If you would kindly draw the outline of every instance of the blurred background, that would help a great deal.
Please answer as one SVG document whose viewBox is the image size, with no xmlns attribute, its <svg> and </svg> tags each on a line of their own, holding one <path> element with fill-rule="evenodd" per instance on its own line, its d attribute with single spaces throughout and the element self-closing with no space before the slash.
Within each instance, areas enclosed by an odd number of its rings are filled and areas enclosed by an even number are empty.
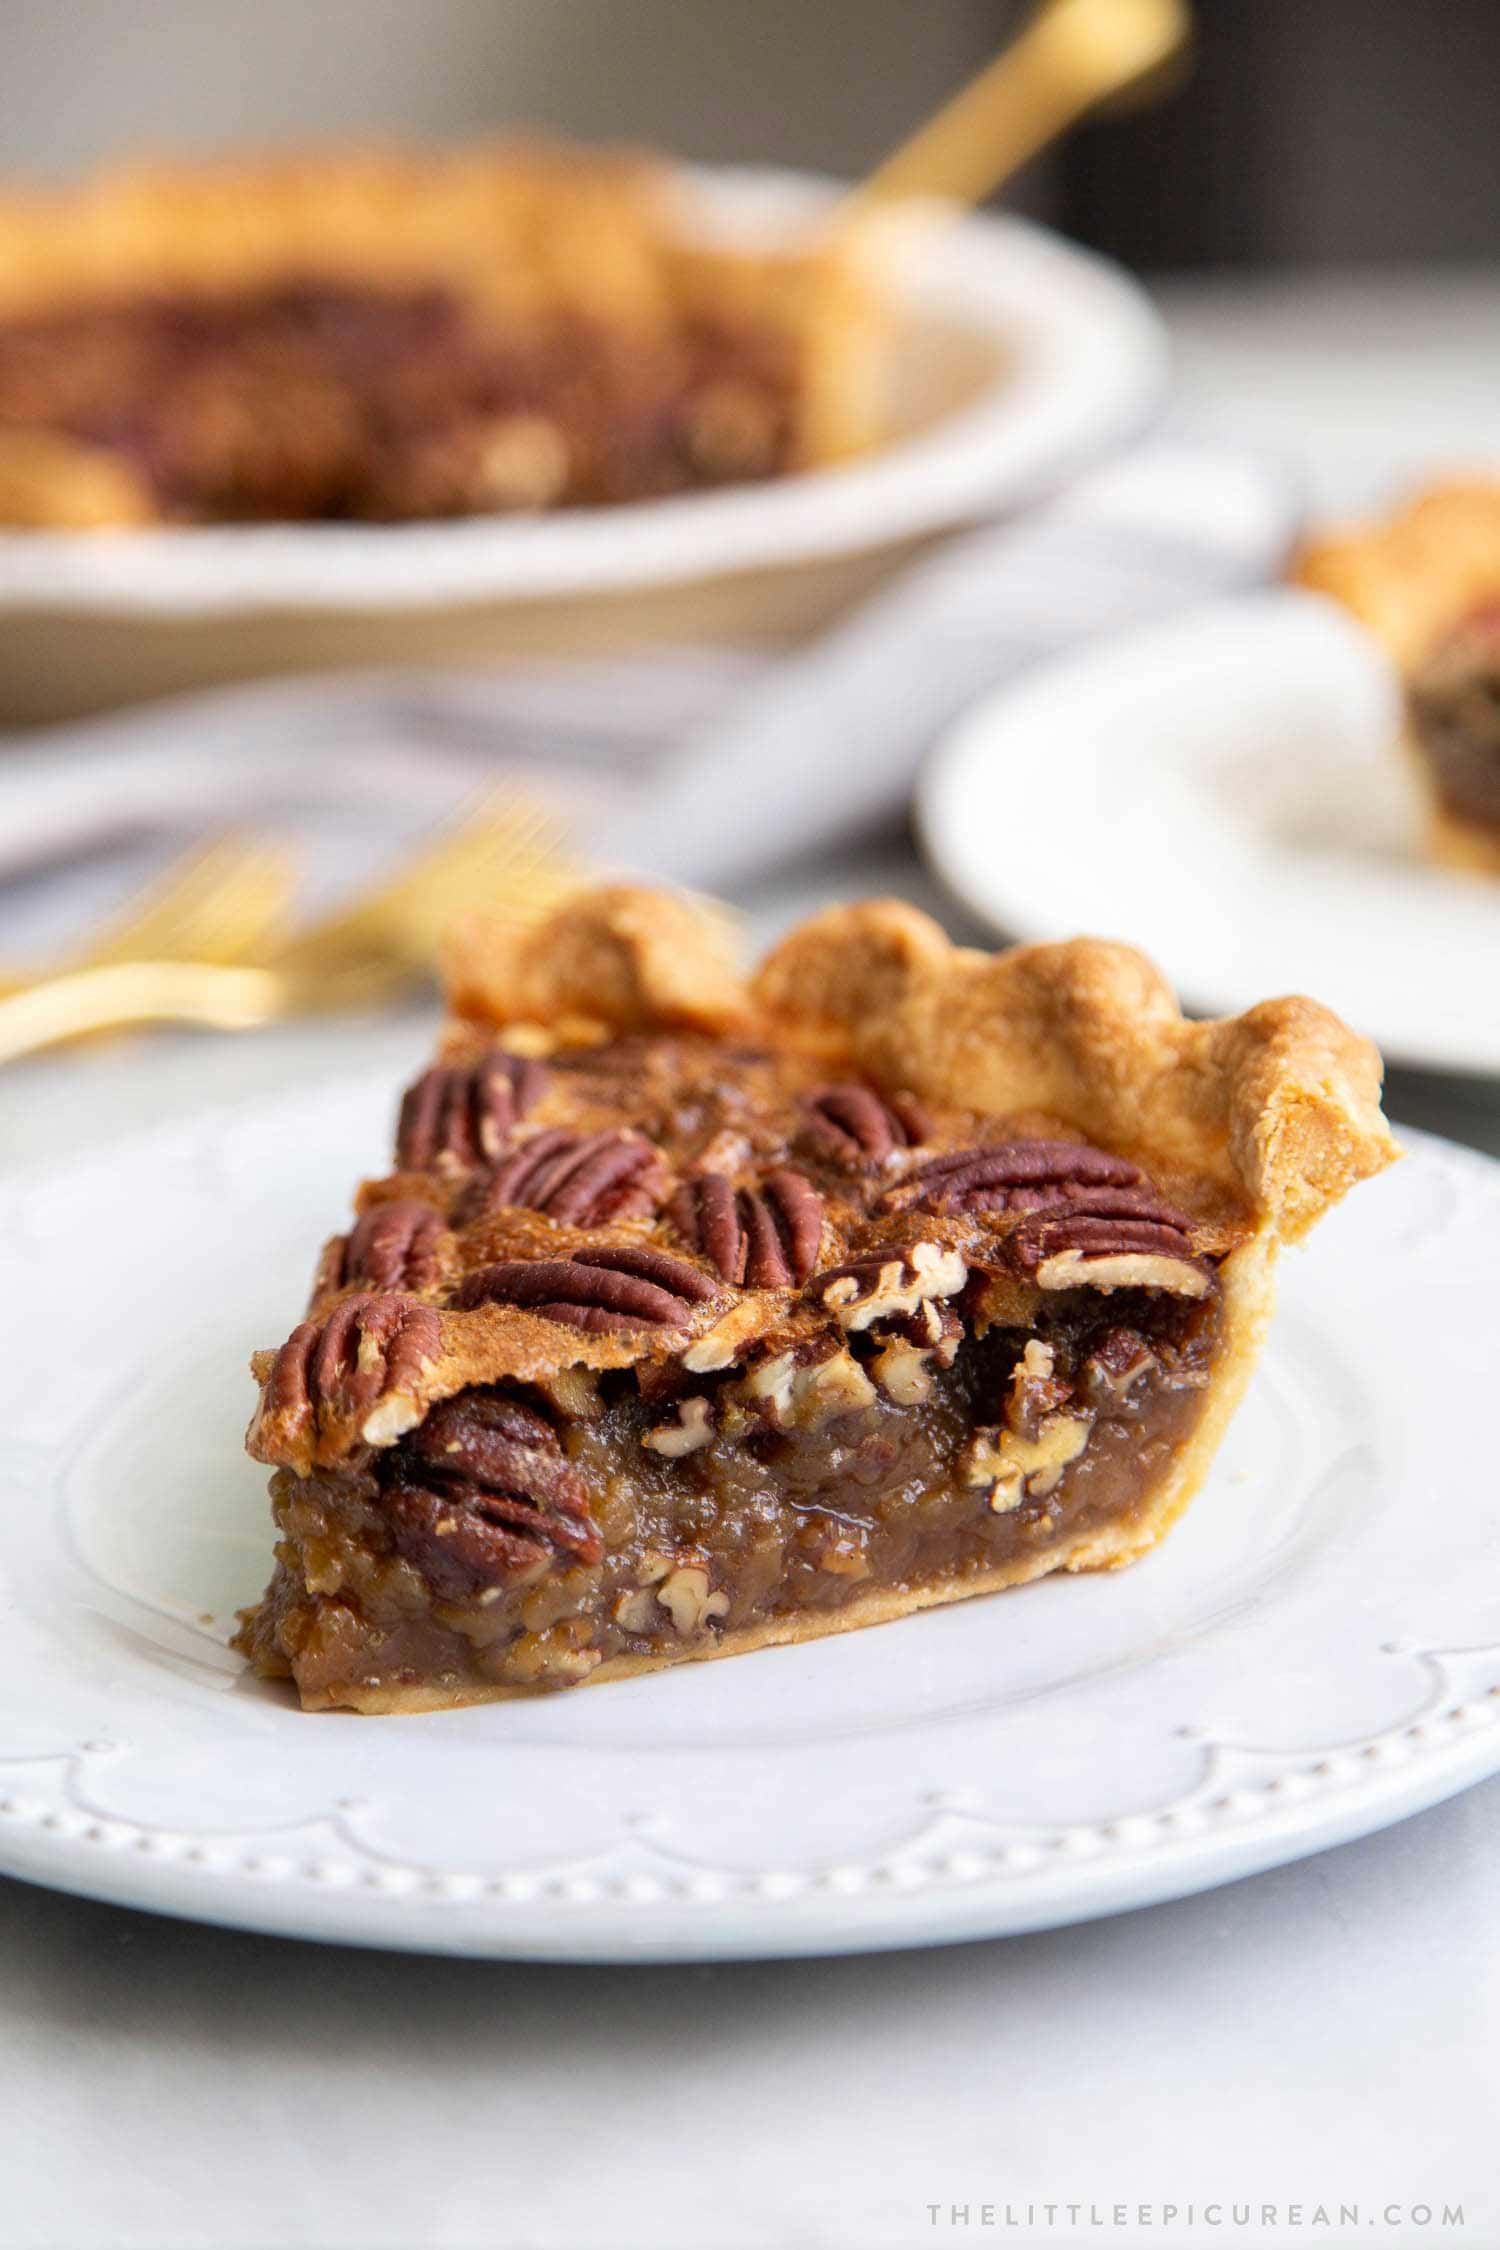
<svg viewBox="0 0 1500 2250">
<path fill-rule="evenodd" d="M 1492 101 L 1500 75 L 1500 9 L 1493 0 L 1319 0 L 1304 6 L 1198 0 L 1191 59 L 1067 133 L 1010 181 L 998 203 L 1109 257 L 1140 283 L 1164 325 L 1171 370 L 1149 407 L 1150 434 L 1226 450 L 1261 479 L 1280 513 L 1251 576 L 1275 578 L 1296 527 L 1383 505 L 1420 479 L 1500 456 L 1500 290 L 1493 261 L 1500 164 Z M 857 179 L 1008 43 L 1032 12 L 1017 0 L 424 0 L 73 0 L 0 10 L 0 173 L 45 180 L 121 155 L 291 146 L 366 134 L 437 140 L 531 131 L 646 145 L 709 164 L 783 165 Z M 561 695 L 445 708 L 438 721 L 297 703 L 284 723 L 299 778 L 323 749 L 332 805 L 319 834 L 322 862 L 346 871 L 355 816 L 331 740 L 370 773 L 372 731 L 390 738 L 388 797 L 410 807 L 406 753 L 420 758 L 437 818 L 502 749 L 557 769 L 557 742 L 600 769 L 683 740 L 746 759 L 752 730 L 715 732 L 756 675 L 742 647 L 710 664 Z M 262 653 L 254 618 L 225 659 L 207 622 L 103 611 L 59 625 L 49 599 L 0 614 L 0 714 L 15 729 L 198 683 L 370 661 L 367 643 L 340 640 L 311 603 Z M 164 717 L 187 771 L 216 777 L 200 826 L 238 817 L 226 776 L 307 829 L 312 812 L 260 777 L 248 705 L 219 723 Z M 1015 644 L 995 661 L 1018 672 L 1062 640 L 1058 580 L 1024 553 L 970 604 L 972 631 Z M 941 729 L 989 683 L 983 667 L 958 670 L 909 723 L 886 796 L 887 879 L 945 905 L 890 814 Z M 95 881 L 80 859 L 69 881 L 11 880 L 2 905 L 31 952 L 51 951 L 128 885 L 126 863 Z M 869 724 L 848 649 L 841 673 L 800 675 L 804 738 L 839 743 Z M 72 774 L 93 815 L 123 763 L 86 771 L 59 735 L 61 766 L 6 764 L 42 833 Z M 522 606 L 508 647 L 498 605 L 480 641 L 460 619 L 463 661 L 523 663 L 578 651 L 540 640 L 541 609 Z M 815 615 L 793 573 L 776 630 L 821 631 L 876 583 L 858 559 Z M 735 639 L 718 615 L 688 628 L 686 583 L 669 586 L 650 623 L 661 642 Z M 871 864 L 857 853 L 803 868 L 786 904 L 811 903 L 819 886 L 869 887 Z M 659 869 L 731 888 L 744 880 L 760 928 L 777 924 L 761 864 Z M 1495 1136 L 1484 1095 L 1467 1086 L 1434 1112 L 1417 1084 L 1410 1105 L 1487 1141 Z M 1111 595 L 1070 622 L 1078 639 L 1128 621 Z M 1141 606 L 1216 591 L 1190 567 Z M 157 720 L 97 741 L 127 743 L 138 764 L 154 751 Z M 459 645 L 411 638 L 401 661 L 451 662 Z M 177 813 L 198 797 L 176 778 L 156 792 Z M 445 802 L 436 799 L 438 736 L 452 766 Z M 1115 577 L 1141 576 L 1126 554 Z"/>
<path fill-rule="evenodd" d="M 487 0 L 257 0 L 77 0 L 47 8 L 22 2 L 0 11 L 0 164 L 39 173 L 66 171 L 117 151 L 276 142 L 374 128 L 442 137 L 536 124 L 589 138 L 637 139 L 704 162 L 773 162 L 856 176 L 995 52 L 1027 12 L 1013 0 Z M 1493 254 L 1500 173 L 1493 98 L 1500 78 L 1500 11 L 1491 0 L 1310 0 L 1202 0 L 1191 96 L 1085 129 L 1018 179 L 1005 200 L 1146 271 L 1476 260 Z"/>
</svg>

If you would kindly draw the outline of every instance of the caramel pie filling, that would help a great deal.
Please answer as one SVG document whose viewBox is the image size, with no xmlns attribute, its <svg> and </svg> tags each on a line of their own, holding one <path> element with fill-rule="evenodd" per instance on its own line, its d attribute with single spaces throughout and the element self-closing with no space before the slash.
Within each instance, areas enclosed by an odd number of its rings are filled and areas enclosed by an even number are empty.
<svg viewBox="0 0 1500 2250">
<path fill-rule="evenodd" d="M 1439 805 L 1454 819 L 1490 830 L 1500 843 L 1500 603 L 1490 601 L 1444 636 L 1412 679 L 1408 696 L 1413 736 L 1428 769 Z"/>
<path fill-rule="evenodd" d="M 574 1685 L 613 1658 L 651 1662 L 716 1652 L 727 1636 L 809 1614 L 853 1610 L 871 1591 L 943 1584 L 954 1591 L 999 1567 L 1026 1577 L 1092 1529 L 1131 1521 L 1197 1418 L 1217 1336 L 1214 1306 L 1170 1314 L 1142 1299 L 1110 1308 L 1070 1307 L 1048 1326 L 1051 1375 L 1030 1386 L 1023 1370 L 1040 1339 L 995 1331 L 981 1343 L 966 1342 L 920 1404 L 901 1404 L 877 1390 L 866 1353 L 829 1378 L 830 1387 L 874 1394 L 820 1420 L 812 1385 L 805 1425 L 782 1427 L 728 1397 L 743 1379 L 649 1406 L 627 1380 L 609 1378 L 592 1419 L 554 1424 L 562 1458 L 585 1490 L 593 1541 L 551 1541 L 545 1500 L 525 1499 L 537 1532 L 515 1536 L 521 1507 L 486 1511 L 486 1493 L 411 1459 L 404 1444 L 357 1474 L 278 1474 L 272 1489 L 280 1540 L 276 1576 L 244 1644 L 266 1673 L 293 1672 L 306 1705 L 353 1703 L 390 1682 L 445 1680 L 460 1700 L 466 1684 L 538 1689 Z M 458 1412 L 494 1405 L 497 1393 L 476 1392 L 455 1402 Z M 659 1448 L 680 1436 L 692 1449 L 676 1458 Z M 543 1403 L 509 1400 L 526 1414 Z"/>
<path fill-rule="evenodd" d="M 645 336 L 566 313 L 503 333 L 443 287 L 375 289 L 309 276 L 238 294 L 134 296 L 0 318 L 0 430 L 44 431 L 119 455 L 144 481 L 166 521 L 397 520 L 631 500 L 776 475 L 791 464 L 798 374 L 788 338 L 743 317 L 683 315 L 670 333 Z"/>
<path fill-rule="evenodd" d="M 1199 1421 L 1224 1334 L 1223 1262 L 1252 1230 L 1220 1193 L 1190 1179 L 1157 1180 L 1053 1118 L 942 1110 L 859 1080 L 827 1081 L 814 1058 L 665 1034 L 558 1052 L 542 1064 L 492 1048 L 428 1071 L 402 1103 L 395 1176 L 366 1187 L 357 1224 L 324 1252 L 307 1321 L 260 1368 L 264 1390 L 251 1448 L 274 1466 L 277 1569 L 238 1643 L 266 1675 L 293 1676 L 305 1705 L 398 1708 L 549 1688 L 855 1623 L 1070 1566 L 1124 1557 L 1151 1542 L 1153 1505 Z"/>
</svg>

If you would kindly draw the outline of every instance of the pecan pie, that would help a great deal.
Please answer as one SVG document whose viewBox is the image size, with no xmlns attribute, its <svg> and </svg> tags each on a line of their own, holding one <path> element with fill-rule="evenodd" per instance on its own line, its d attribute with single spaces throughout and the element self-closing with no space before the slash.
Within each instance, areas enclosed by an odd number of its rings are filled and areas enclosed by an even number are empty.
<svg viewBox="0 0 1500 2250">
<path fill-rule="evenodd" d="M 933 922 L 893 901 L 826 912 L 788 936 L 747 984 L 729 965 L 716 919 L 664 894 L 617 889 L 588 894 L 528 939 L 467 934 L 451 966 L 452 1015 L 440 1057 L 401 1103 L 394 1173 L 362 1187 L 356 1220 L 323 1251 L 306 1317 L 279 1350 L 261 1353 L 250 1451 L 273 1468 L 276 1571 L 238 1641 L 264 1675 L 293 1678 L 305 1706 L 405 1712 L 612 1677 L 860 1626 L 1037 1577 L 1127 1563 L 1161 1538 L 1202 1479 L 1250 1370 L 1270 1306 L 1272 1260 L 1353 1183 L 1390 1161 L 1375 1052 L 1310 1000 L 1276 1000 L 1223 1023 L 1187 1023 L 1147 961 L 1091 939 L 988 957 L 952 948 Z"/>
<path fill-rule="evenodd" d="M 1385 644 L 1405 682 L 1408 746 L 1428 804 L 1428 849 L 1434 860 L 1463 870 L 1500 877 L 1500 481 L 1434 485 L 1379 525 L 1308 544 L 1295 564 L 1299 581 L 1340 601 Z"/>
<path fill-rule="evenodd" d="M 829 251 L 759 256 L 696 242 L 675 216 L 668 168 L 631 156 L 500 146 L 421 156 L 348 152 L 319 158 L 111 171 L 75 187 L 0 194 L 0 523 L 62 527 L 289 519 L 401 520 L 630 500 L 773 476 L 855 452 L 874 435 L 879 374 L 872 313 L 845 260 Z"/>
</svg>

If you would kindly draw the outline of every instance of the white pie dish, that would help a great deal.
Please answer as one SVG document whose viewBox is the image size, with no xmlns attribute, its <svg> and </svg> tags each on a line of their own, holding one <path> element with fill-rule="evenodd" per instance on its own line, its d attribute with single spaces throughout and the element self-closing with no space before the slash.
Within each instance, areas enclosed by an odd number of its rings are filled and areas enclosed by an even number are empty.
<svg viewBox="0 0 1500 2250">
<path fill-rule="evenodd" d="M 1138 427 L 1160 395 L 1167 375 L 1164 333 L 1143 292 L 1118 269 L 1019 219 L 983 217 L 956 222 L 899 264 L 893 286 L 898 434 L 878 452 L 851 465 L 754 485 L 612 508 L 398 526 L 276 525 L 99 533 L 0 532 L 0 712 L 41 719 L 122 699 L 278 669 L 475 660 L 609 647 L 653 637 L 802 631 L 846 602 L 914 544 L 954 525 L 1016 506 Z M 768 243 L 807 225 L 833 192 L 827 183 L 775 171 L 683 173 L 683 210 L 709 228 Z"/>
</svg>

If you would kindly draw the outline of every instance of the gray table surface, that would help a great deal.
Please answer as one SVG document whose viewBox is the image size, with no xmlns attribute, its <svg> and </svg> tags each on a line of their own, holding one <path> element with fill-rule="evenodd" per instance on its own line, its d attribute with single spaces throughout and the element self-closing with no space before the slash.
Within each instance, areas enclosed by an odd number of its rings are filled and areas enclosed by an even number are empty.
<svg viewBox="0 0 1500 2250">
<path fill-rule="evenodd" d="M 0 2247 L 9 2250 L 592 2250 L 709 2250 L 1001 2239 L 1015 2243 L 1500 2241 L 1500 1946 L 1500 1780 L 1367 1840 L 1200 1897 L 1063 1932 L 889 1957 L 663 1970 L 565 1970 L 363 1954 L 202 1928 L 0 1883 Z M 1465 438 L 1495 454 L 1500 287 L 1382 284 L 1329 292 L 1171 293 L 1188 405 L 1206 422 L 1297 451 L 1334 498 L 1364 497 L 1373 445 L 1416 462 Z M 207 1096 L 204 1044 L 170 1040 L 15 1070 L 0 1085 L 0 1141 L 14 1157 L 83 1148 Z M 422 1052 L 430 1025 L 412 1017 L 213 1043 L 212 1098 L 228 1102 L 349 1060 L 389 1065 L 393 1083 Z M 788 876 L 747 902 L 756 934 L 769 934 L 814 899 L 887 886 L 932 903 L 914 858 L 898 845 Z M 1392 1114 L 1500 1153 L 1500 1092 L 1403 1075 L 1390 1087 Z"/>
</svg>

